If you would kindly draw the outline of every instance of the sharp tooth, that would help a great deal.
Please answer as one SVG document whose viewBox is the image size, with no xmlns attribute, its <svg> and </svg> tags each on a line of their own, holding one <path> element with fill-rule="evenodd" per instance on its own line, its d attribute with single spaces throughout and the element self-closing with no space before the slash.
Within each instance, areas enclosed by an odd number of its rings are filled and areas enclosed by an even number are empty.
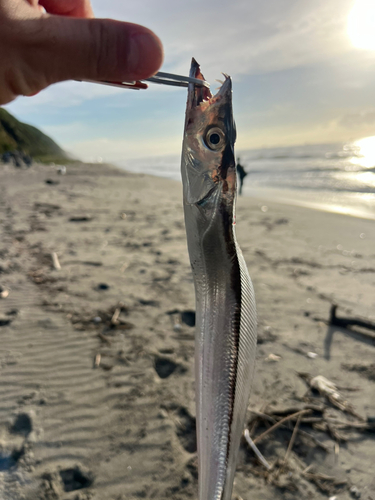
<svg viewBox="0 0 375 500">
<path fill-rule="evenodd" d="M 224 81 L 216 79 L 215 81 L 221 84 L 222 86 L 224 83 Z"/>
</svg>

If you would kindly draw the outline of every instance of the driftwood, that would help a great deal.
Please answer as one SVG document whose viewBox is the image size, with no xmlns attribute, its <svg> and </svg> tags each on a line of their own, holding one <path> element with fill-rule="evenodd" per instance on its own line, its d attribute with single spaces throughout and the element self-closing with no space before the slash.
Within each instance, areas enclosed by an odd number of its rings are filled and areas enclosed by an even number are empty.
<svg viewBox="0 0 375 500">
<path fill-rule="evenodd" d="M 318 447 L 322 449 L 327 452 L 328 452 L 330 448 L 328 446 L 321 442 L 311 434 L 299 428 L 299 434 L 304 437 L 308 439 L 312 442 Z M 274 417 L 272 417 L 262 412 L 257 411 L 253 410 L 250 412 L 259 417 L 264 421 L 267 421 L 273 424 L 277 423 Z M 289 412 L 296 413 L 296 409 L 294 408 L 286 409 L 281 411 L 285 412 Z M 252 429 L 253 433 L 259 421 L 259 419 L 254 419 L 254 423 Z M 280 427 L 285 430 L 291 430 L 289 426 L 284 423 Z M 311 408 L 309 407 L 315 405 L 305 405 L 306 410 Z M 302 418 L 302 423 L 305 423 L 305 419 Z M 289 420 L 292 420 L 296 417 L 294 417 Z"/>
<path fill-rule="evenodd" d="M 251 438 L 248 429 L 245 429 L 244 433 L 244 437 L 246 441 L 257 457 L 262 464 L 267 470 L 271 470 L 271 467 L 263 456 L 260 452 L 258 448 L 256 446 L 254 442 Z"/>
<path fill-rule="evenodd" d="M 330 351 L 333 339 L 333 335 L 337 331 L 352 338 L 363 342 L 370 345 L 375 345 L 375 323 L 364 318 L 337 317 L 337 313 L 338 305 L 332 304 L 330 310 L 330 314 L 329 319 L 318 317 L 313 317 L 314 321 L 319 321 L 329 326 L 326 335 L 324 343 L 325 347 L 325 355 L 326 359 L 330 359 Z"/>
<path fill-rule="evenodd" d="M 288 416 L 279 421 L 270 428 L 260 435 L 255 439 L 254 440 L 254 444 L 258 443 L 259 442 L 267 435 L 272 432 L 279 427 L 289 420 L 291 420 L 291 419 L 310 412 L 310 410 L 302 410 L 298 412 Z"/>
<path fill-rule="evenodd" d="M 339 306 L 335 304 L 331 304 L 329 323 L 331 325 L 347 328 L 352 326 L 356 326 L 362 328 L 370 330 L 375 331 L 375 323 L 372 322 L 365 319 L 359 318 L 345 318 L 347 317 L 339 318 L 335 315 Z M 375 335 L 368 334 L 371 338 L 375 339 Z"/>
<path fill-rule="evenodd" d="M 248 424 L 250 431 L 246 429 L 244 434 L 245 440 L 262 465 L 252 469 L 253 473 L 264 477 L 267 482 L 277 487 L 294 491 L 299 489 L 297 478 L 302 478 L 312 483 L 318 489 L 326 494 L 333 495 L 340 489 L 349 489 L 351 485 L 346 479 L 341 479 L 314 471 L 312 463 L 308 468 L 303 461 L 303 456 L 298 455 L 301 443 L 297 449 L 295 445 L 299 437 L 303 440 L 305 446 L 319 447 L 326 452 L 334 451 L 336 455 L 340 452 L 339 442 L 350 440 L 350 435 L 344 433 L 348 431 L 360 433 L 365 432 L 375 432 L 375 419 L 368 418 L 366 422 L 355 410 L 353 406 L 343 397 L 335 384 L 322 376 L 311 377 L 308 373 L 298 374 L 308 384 L 309 390 L 318 391 L 319 402 L 311 403 L 306 397 L 300 406 L 277 408 L 271 408 L 267 405 L 263 405 L 260 410 L 252 410 L 252 416 Z M 277 430 L 287 430 L 292 433 L 283 458 L 275 456 L 271 457 L 266 456 L 257 448 L 257 444 L 270 437 Z M 316 437 L 305 430 L 302 426 L 325 433 L 327 437 L 333 440 L 330 445 L 319 441 Z M 335 412 L 341 411 L 344 417 L 332 416 L 332 406 L 336 407 Z M 267 427 L 263 432 L 259 432 L 260 426 Z"/>
<path fill-rule="evenodd" d="M 119 307 L 118 306 L 115 310 L 111 319 L 111 324 L 114 325 L 118 325 L 119 323 L 119 316 L 121 312 L 121 308 Z"/>
<path fill-rule="evenodd" d="M 58 271 L 62 270 L 61 269 L 61 266 L 59 261 L 58 256 L 56 252 L 52 252 L 51 255 L 52 264 L 54 269 Z"/>
<path fill-rule="evenodd" d="M 100 366 L 101 360 L 101 354 L 99 353 L 95 355 L 94 360 L 93 366 L 94 368 L 98 368 Z"/>
<path fill-rule="evenodd" d="M 307 472 L 303 471 L 302 474 L 305 478 L 314 483 L 322 492 L 330 494 L 334 492 L 337 487 L 342 487 L 348 484 L 348 480 L 341 480 L 334 477 L 319 473 L 315 473 Z"/>
<path fill-rule="evenodd" d="M 112 343 L 110 339 L 105 335 L 99 331 L 98 336 L 101 340 L 109 345 L 113 344 Z"/>
<path fill-rule="evenodd" d="M 303 413 L 304 412 L 300 412 L 296 423 L 294 428 L 293 433 L 286 452 L 284 460 L 284 465 L 285 465 L 288 459 L 292 449 L 295 442 L 296 437 Z"/>
<path fill-rule="evenodd" d="M 319 375 L 313 378 L 310 374 L 304 373 L 297 373 L 308 385 L 310 390 L 314 390 L 318 391 L 321 395 L 326 397 L 329 402 L 334 406 L 342 411 L 347 413 L 359 419 L 360 420 L 364 421 L 364 418 L 358 414 L 355 410 L 353 405 L 349 402 L 346 399 L 338 390 L 337 386 L 334 383 L 323 376 Z"/>
</svg>

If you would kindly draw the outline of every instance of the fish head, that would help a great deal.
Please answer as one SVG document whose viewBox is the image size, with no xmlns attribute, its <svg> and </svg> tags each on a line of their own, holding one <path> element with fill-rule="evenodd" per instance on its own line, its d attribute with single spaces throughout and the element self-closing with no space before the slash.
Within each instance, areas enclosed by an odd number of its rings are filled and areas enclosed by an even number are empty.
<svg viewBox="0 0 375 500">
<path fill-rule="evenodd" d="M 232 108 L 232 83 L 230 76 L 224 75 L 225 79 L 217 93 L 213 96 L 208 88 L 189 83 L 181 169 L 185 204 L 202 204 L 210 201 L 217 200 L 232 203 L 236 193 L 236 168 L 234 152 L 234 145 L 236 137 L 236 131 Z M 193 58 L 190 75 L 195 78 L 204 79 L 198 64 Z"/>
</svg>

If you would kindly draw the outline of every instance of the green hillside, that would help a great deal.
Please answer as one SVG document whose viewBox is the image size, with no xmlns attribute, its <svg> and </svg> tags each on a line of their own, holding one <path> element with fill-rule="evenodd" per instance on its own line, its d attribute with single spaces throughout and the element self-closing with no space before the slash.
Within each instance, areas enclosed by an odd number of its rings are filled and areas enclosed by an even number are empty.
<svg viewBox="0 0 375 500">
<path fill-rule="evenodd" d="M 47 162 L 52 161 L 57 162 L 66 160 L 68 156 L 53 140 L 36 128 L 30 125 L 25 124 L 19 121 L 3 108 L 0 108 L 0 154 L 9 151 L 13 151 L 17 150 L 25 153 L 37 160 Z"/>
</svg>

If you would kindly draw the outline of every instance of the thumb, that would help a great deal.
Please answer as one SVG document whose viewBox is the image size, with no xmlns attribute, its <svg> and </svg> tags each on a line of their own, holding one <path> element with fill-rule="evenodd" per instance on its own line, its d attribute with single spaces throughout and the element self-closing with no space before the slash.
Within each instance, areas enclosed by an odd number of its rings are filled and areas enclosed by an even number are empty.
<svg viewBox="0 0 375 500">
<path fill-rule="evenodd" d="M 163 49 L 159 38 L 150 30 L 139 25 L 106 19 L 82 19 L 50 15 L 45 15 L 34 22 L 39 24 L 38 29 L 32 30 L 36 36 L 28 45 L 28 64 L 41 73 L 48 84 L 60 81 L 73 79 L 108 80 L 115 81 L 129 81 L 147 78 L 155 73 L 161 65 L 163 60 Z"/>
</svg>

